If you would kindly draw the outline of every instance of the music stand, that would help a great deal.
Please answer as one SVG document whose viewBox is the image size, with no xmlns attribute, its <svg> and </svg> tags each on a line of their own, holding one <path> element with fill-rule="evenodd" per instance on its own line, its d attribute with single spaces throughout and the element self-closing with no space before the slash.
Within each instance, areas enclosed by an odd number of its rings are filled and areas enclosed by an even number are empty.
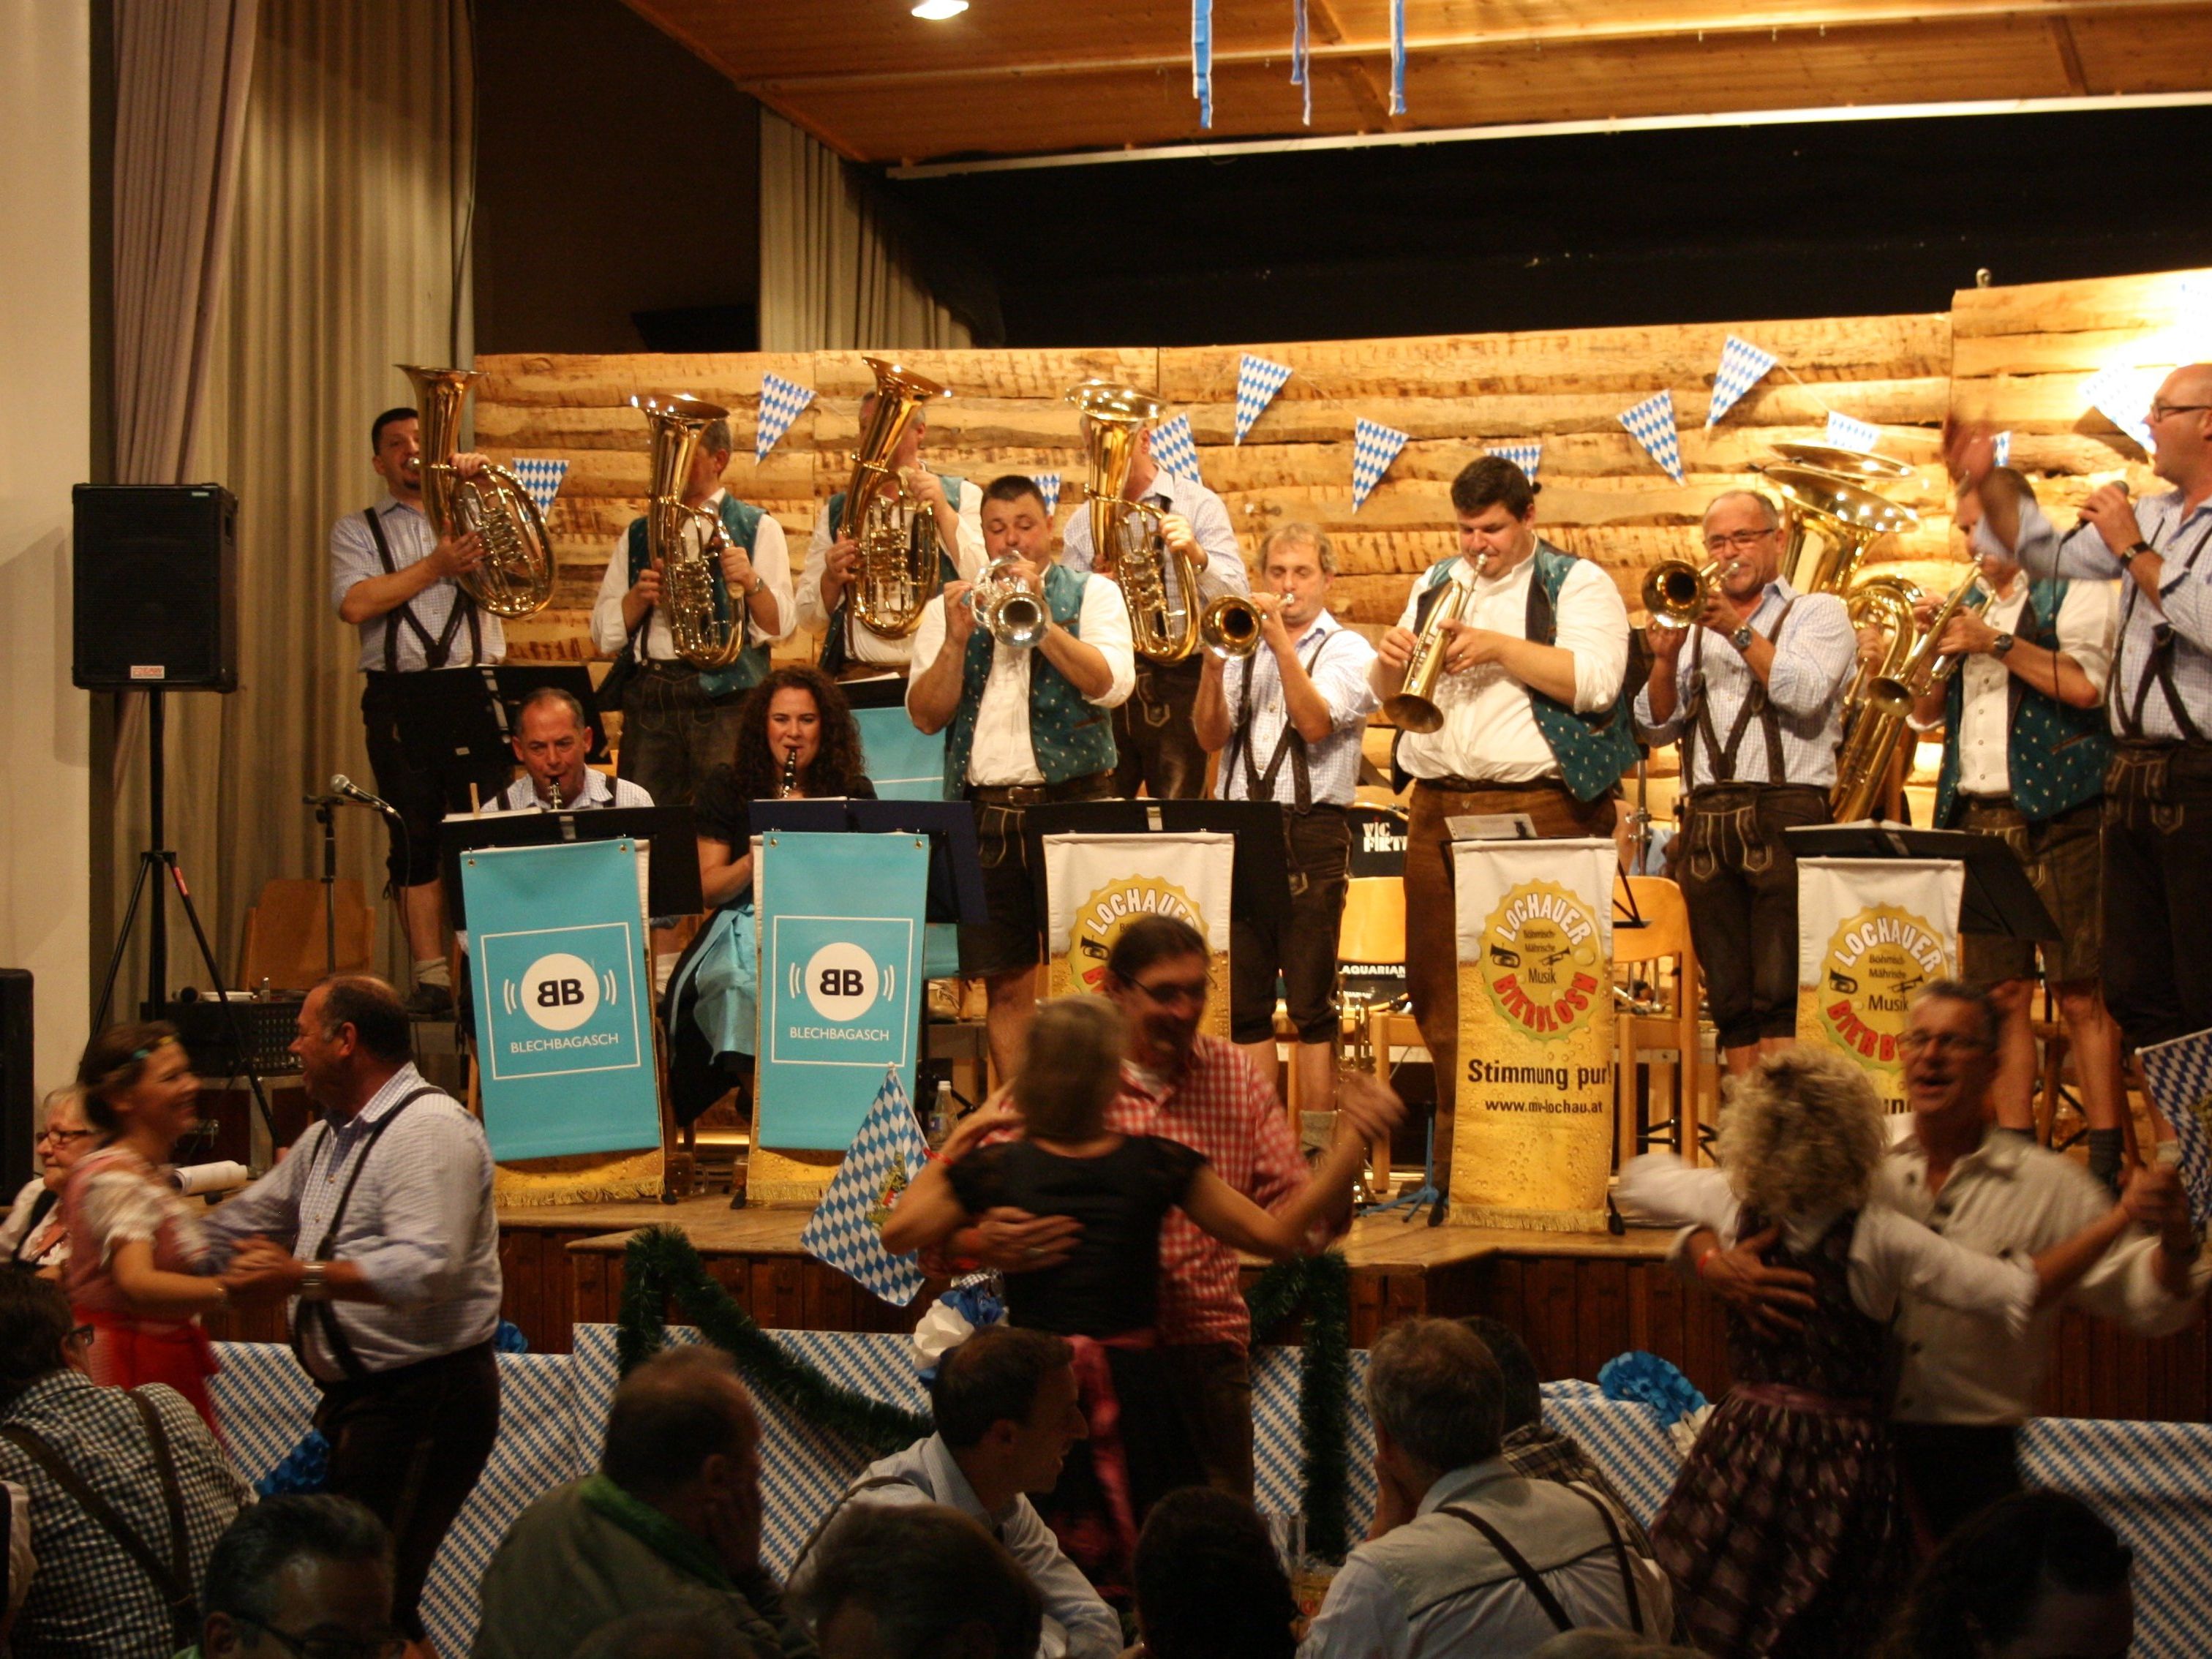
<svg viewBox="0 0 2212 1659">
<path fill-rule="evenodd" d="M 908 679 L 898 673 L 888 672 L 880 675 L 839 682 L 839 689 L 851 709 L 903 708 Z"/>
<path fill-rule="evenodd" d="M 756 836 L 773 830 L 804 833 L 865 833 L 925 835 L 930 842 L 927 921 L 980 924 L 988 920 L 972 810 L 968 802 L 920 801 L 862 798 L 799 799 L 755 801 L 750 809 L 750 828 Z"/>
<path fill-rule="evenodd" d="M 488 690 L 483 699 L 468 701 L 470 742 L 487 743 L 505 752 L 519 727 L 521 705 L 537 690 L 550 688 L 565 691 L 575 697 L 584 708 L 593 736 L 586 760 L 592 763 L 604 763 L 608 758 L 606 736 L 589 669 L 585 665 L 539 663 L 484 667 L 480 671 Z"/>
<path fill-rule="evenodd" d="M 1048 835 L 1115 835 L 1141 833 L 1214 833 L 1231 836 L 1237 842 L 1232 866 L 1231 915 L 1249 917 L 1286 915 L 1291 898 L 1281 805 L 1275 801 L 1158 800 L 1145 799 L 1048 804 L 1027 808 L 1024 827 L 1034 856 L 1030 859 L 1039 916 L 1050 915 L 1045 888 L 1042 838 Z"/>
<path fill-rule="evenodd" d="M 441 839 L 446 894 L 456 929 L 466 927 L 465 892 L 460 877 L 462 855 L 473 850 L 631 838 L 650 848 L 647 876 L 649 915 L 664 917 L 697 914 L 703 909 L 693 814 L 690 805 L 644 808 L 600 808 L 556 812 L 530 811 L 486 816 L 457 815 L 445 818 Z"/>
<path fill-rule="evenodd" d="M 1784 832 L 1795 857 L 1953 860 L 1964 865 L 1966 879 L 1957 924 L 1960 932 L 2035 941 L 2060 939 L 2062 933 L 2034 888 L 2020 858 L 2000 836 L 1971 831 L 1923 830 L 1881 823 L 1795 826 Z"/>
</svg>

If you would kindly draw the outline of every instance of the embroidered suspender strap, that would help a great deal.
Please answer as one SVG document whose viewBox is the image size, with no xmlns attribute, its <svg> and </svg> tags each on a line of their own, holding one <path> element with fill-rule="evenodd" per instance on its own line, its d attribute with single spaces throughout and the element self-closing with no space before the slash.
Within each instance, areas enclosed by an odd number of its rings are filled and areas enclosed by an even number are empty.
<svg viewBox="0 0 2212 1659">
<path fill-rule="evenodd" d="M 353 1192 L 378 1139 L 415 1101 L 441 1092 L 427 1085 L 406 1095 L 370 1127 L 310 1261 L 325 1262 L 335 1259 L 335 1247 Z M 292 1346 L 305 1366 L 305 1325 L 311 1316 L 345 1378 L 358 1382 L 370 1375 L 343 1334 L 330 1301 L 301 1302 L 295 1305 Z M 335 1133 L 326 1123 L 307 1169 L 311 1179 L 317 1162 Z"/>
<path fill-rule="evenodd" d="M 1482 1534 L 1531 1595 L 1558 1632 L 1564 1632 L 1577 1628 L 1561 1602 L 1520 1553 L 1493 1525 L 1470 1509 L 1449 1504 L 1437 1511 L 1464 1522 Z"/>
<path fill-rule="evenodd" d="M 164 1562 L 129 1522 L 94 1490 L 36 1431 L 21 1425 L 0 1425 L 0 1436 L 21 1449 L 146 1573 L 167 1606 L 174 1642 L 180 1650 L 197 1642 L 200 1621 L 197 1598 L 189 1571 L 189 1535 L 185 1526 L 183 1498 L 167 1437 L 151 1404 L 135 1390 L 125 1391 L 146 1427 L 169 1522 L 169 1561 Z"/>
<path fill-rule="evenodd" d="M 1611 1544 L 1622 1584 L 1625 1601 L 1636 1634 L 1645 1634 L 1642 1604 L 1623 1537 L 1611 1509 L 1595 1492 L 1577 1482 L 1566 1482 L 1566 1489 L 1583 1497 L 1596 1510 Z"/>
<path fill-rule="evenodd" d="M 385 647 L 386 672 L 398 672 L 397 624 L 404 622 L 418 638 L 429 669 L 442 668 L 448 659 L 453 641 L 465 616 L 470 630 L 472 661 L 482 661 L 482 641 L 475 605 L 465 592 L 456 586 L 455 598 L 441 633 L 434 641 L 414 611 L 411 599 L 386 615 Z M 396 574 L 398 568 L 378 514 L 373 507 L 362 513 L 382 568 L 386 574 Z"/>
<path fill-rule="evenodd" d="M 2174 721 L 2186 740 L 2203 743 L 2206 734 L 2187 712 L 2174 683 L 2172 665 L 2173 637 L 2170 624 L 2160 624 L 2139 678 L 2132 708 L 2121 705 L 2122 736 L 2139 739 L 2142 732 L 2142 715 L 2154 682 L 2160 688 Z M 2197 560 L 2212 537 L 2212 523 L 2209 525 L 2179 562 L 2185 572 L 2192 572 Z M 2119 628 L 2123 635 L 2141 588 L 2130 582 Z M 2118 677 L 2116 672 L 2108 678 L 2108 692 L 2118 685 Z"/>
<path fill-rule="evenodd" d="M 866 1492 L 894 1486 L 908 1486 L 917 1491 L 924 1491 L 917 1482 L 902 1475 L 882 1475 L 861 1480 L 848 1488 L 811 1532 L 794 1557 L 785 1576 L 785 1583 L 789 1583 L 798 1578 L 799 1565 L 805 1561 L 821 1538 L 853 1498 Z"/>
</svg>

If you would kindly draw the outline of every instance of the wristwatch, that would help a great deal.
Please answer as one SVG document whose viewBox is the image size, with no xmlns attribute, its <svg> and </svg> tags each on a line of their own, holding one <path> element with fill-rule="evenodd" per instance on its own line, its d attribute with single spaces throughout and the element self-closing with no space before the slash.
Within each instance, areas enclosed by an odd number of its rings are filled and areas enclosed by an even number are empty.
<svg viewBox="0 0 2212 1659">
<path fill-rule="evenodd" d="M 1996 634 L 1990 650 L 1993 656 L 1999 659 L 2004 658 L 2014 646 L 2016 639 L 2013 633 L 2002 631 Z"/>
<path fill-rule="evenodd" d="M 1747 623 L 1741 625 L 1729 635 L 1729 640 L 1733 647 L 1741 653 L 1747 649 L 1754 636 L 1754 629 Z"/>
<path fill-rule="evenodd" d="M 2139 540 L 2117 556 L 2124 571 L 2136 557 L 2156 550 L 2148 541 Z"/>
</svg>

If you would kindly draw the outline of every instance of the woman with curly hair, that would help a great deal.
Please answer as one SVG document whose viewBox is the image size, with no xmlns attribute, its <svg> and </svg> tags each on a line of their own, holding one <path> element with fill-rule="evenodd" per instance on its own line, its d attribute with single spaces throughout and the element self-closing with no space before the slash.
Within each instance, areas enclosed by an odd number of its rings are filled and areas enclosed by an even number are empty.
<svg viewBox="0 0 2212 1659">
<path fill-rule="evenodd" d="M 1687 1168 L 1668 1154 L 1636 1159 L 1623 1171 L 1619 1197 L 1624 1210 L 1759 1246 L 1767 1265 L 1802 1272 L 1810 1286 L 1801 1329 L 1776 1330 L 1728 1310 L 1728 1351 L 1735 1386 L 1705 1423 L 1651 1532 L 1658 1560 L 1676 1583 L 1683 1636 L 1711 1656 L 1859 1656 L 1875 1647 L 1911 1568 L 1911 1541 L 1881 1393 L 1886 1329 L 1903 1290 L 1951 1309 L 2004 1318 L 2016 1328 L 2077 1280 L 2131 1223 L 2124 1206 L 2028 1261 L 1974 1253 L 1867 1199 L 1885 1146 L 1881 1103 L 1861 1068 L 1838 1053 L 1801 1047 L 1766 1058 L 1735 1086 L 1722 1121 L 1719 1170 Z"/>
<path fill-rule="evenodd" d="M 844 695 L 835 682 L 811 665 L 777 668 L 750 690 L 739 710 L 735 755 L 703 781 L 693 802 L 702 895 L 713 912 L 671 975 L 665 1019 L 672 1039 L 671 1097 L 677 1119 L 688 1126 L 724 1092 L 749 1078 L 757 1044 L 757 982 L 750 818 L 752 802 L 785 798 L 875 797 L 875 788 L 865 774 L 860 735 Z"/>
</svg>

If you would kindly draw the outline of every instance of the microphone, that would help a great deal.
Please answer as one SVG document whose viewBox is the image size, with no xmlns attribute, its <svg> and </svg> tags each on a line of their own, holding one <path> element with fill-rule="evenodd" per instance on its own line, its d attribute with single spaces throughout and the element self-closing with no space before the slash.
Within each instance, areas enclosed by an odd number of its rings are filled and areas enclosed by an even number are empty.
<svg viewBox="0 0 2212 1659">
<path fill-rule="evenodd" d="M 331 791 L 357 804 L 367 806 L 393 819 L 398 819 L 401 817 L 392 805 L 379 797 L 358 787 L 344 773 L 333 774 L 330 781 Z"/>
</svg>

